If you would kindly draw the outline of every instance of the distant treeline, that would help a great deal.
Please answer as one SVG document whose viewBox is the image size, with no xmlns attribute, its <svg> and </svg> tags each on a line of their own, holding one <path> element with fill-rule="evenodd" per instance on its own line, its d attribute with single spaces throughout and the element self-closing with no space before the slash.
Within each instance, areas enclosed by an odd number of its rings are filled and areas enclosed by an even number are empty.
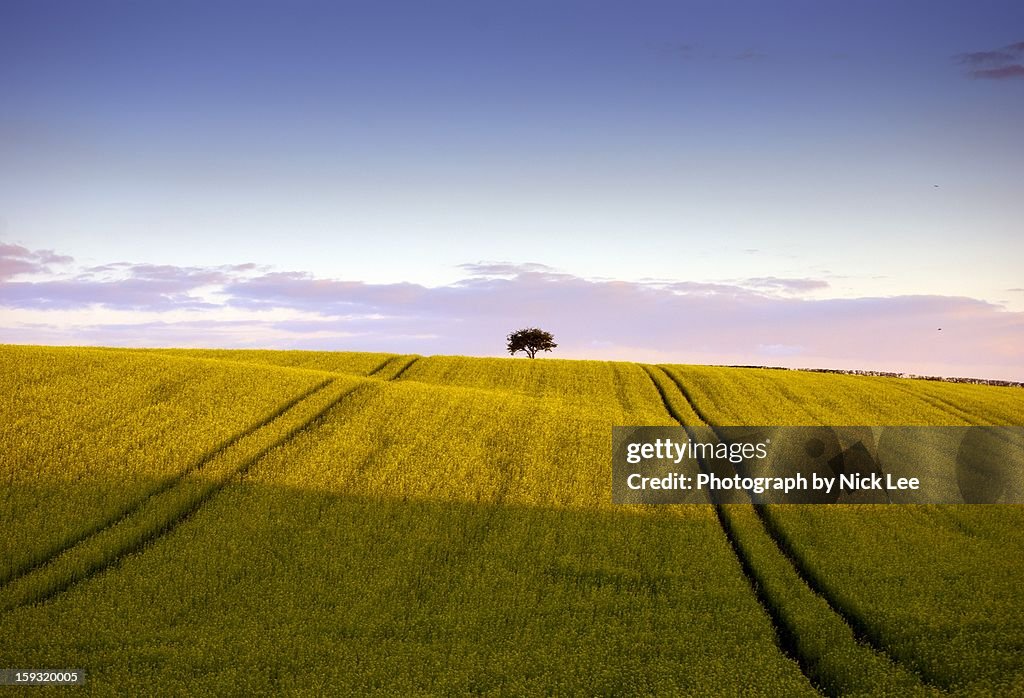
<svg viewBox="0 0 1024 698">
<path fill-rule="evenodd" d="M 852 370 L 817 368 L 792 368 L 775 366 L 729 365 L 730 368 L 756 368 L 774 370 L 799 371 L 866 376 L 900 378 L 935 381 L 954 383 L 971 384 L 1024 388 L 1024 382 L 974 378 L 930 376 L 904 373 L 864 370 Z"/>
</svg>

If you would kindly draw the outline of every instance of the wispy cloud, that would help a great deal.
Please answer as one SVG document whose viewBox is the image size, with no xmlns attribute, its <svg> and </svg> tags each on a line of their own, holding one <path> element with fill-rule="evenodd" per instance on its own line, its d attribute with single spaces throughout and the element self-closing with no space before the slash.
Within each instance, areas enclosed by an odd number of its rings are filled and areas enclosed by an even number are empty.
<svg viewBox="0 0 1024 698">
<path fill-rule="evenodd" d="M 101 305 L 109 308 L 160 311 L 188 308 L 194 309 L 215 306 L 190 294 L 191 286 L 173 281 L 143 280 L 135 279 L 97 281 L 78 279 L 29 282 L 7 282 L 0 285 L 0 304 L 10 307 L 49 309 L 71 309 Z"/>
<path fill-rule="evenodd" d="M 56 254 L 53 250 L 30 250 L 22 246 L 14 244 L 7 244 L 0 242 L 0 282 L 21 275 L 48 273 L 51 265 L 69 264 L 74 260 L 70 257 Z"/>
<path fill-rule="evenodd" d="M 954 58 L 958 62 L 968 67 L 968 75 L 974 78 L 985 79 L 1003 79 L 1024 77 L 1024 42 L 1017 42 L 995 50 L 980 51 L 957 54 Z"/>
<path fill-rule="evenodd" d="M 247 265 L 211 267 L 117 264 L 89 268 L 67 278 L 0 282 L 0 305 L 7 308 L 0 321 L 0 341 L 57 343 L 252 346 L 355 349 L 486 355 L 502 354 L 506 332 L 520 326 L 542 326 L 557 335 L 562 356 L 710 363 L 776 364 L 889 370 L 1024 379 L 1024 314 L 976 299 L 930 295 L 865 298 L 818 298 L 829 285 L 819 279 L 763 277 L 726 281 L 628 281 L 584 278 L 537 263 L 479 262 L 461 266 L 467 276 L 453 284 L 431 287 L 410 283 L 380 283 L 320 278 L 304 272 L 268 270 Z"/>
<path fill-rule="evenodd" d="M 747 49 L 734 56 L 735 60 L 742 61 L 756 61 L 765 59 L 769 56 L 766 53 L 751 49 Z"/>
<path fill-rule="evenodd" d="M 743 282 L 744 285 L 763 289 L 768 289 L 793 293 L 802 293 L 819 290 L 827 289 L 829 286 L 828 282 L 821 279 L 799 278 L 758 277 L 748 279 Z"/>
<path fill-rule="evenodd" d="M 536 263 L 519 263 L 515 264 L 506 262 L 478 262 L 474 263 L 465 263 L 457 266 L 473 276 L 502 276 L 517 275 L 523 273 L 553 273 L 558 271 L 547 265 Z"/>
<path fill-rule="evenodd" d="M 30 253 L 19 246 L 0 246 L 0 252 L 12 249 L 9 265 L 15 273 L 0 278 L 0 303 L 9 307 L 49 309 L 73 309 L 99 305 L 109 308 L 154 311 L 207 308 L 215 306 L 196 294 L 204 289 L 220 287 L 238 278 L 244 273 L 259 269 L 254 265 L 238 265 L 222 267 L 184 267 L 168 265 L 137 264 L 120 262 L 82 268 L 76 273 L 55 278 L 45 278 L 50 272 L 49 265 L 57 263 L 66 265 L 73 262 L 72 258 L 44 250 Z M 14 275 L 32 273 L 36 280 L 10 280 Z"/>
</svg>

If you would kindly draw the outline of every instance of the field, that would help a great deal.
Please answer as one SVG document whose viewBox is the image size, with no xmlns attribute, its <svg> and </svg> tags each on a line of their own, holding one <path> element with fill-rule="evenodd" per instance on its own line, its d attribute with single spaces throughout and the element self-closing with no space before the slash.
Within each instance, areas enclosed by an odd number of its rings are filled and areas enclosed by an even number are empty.
<svg viewBox="0 0 1024 698">
<path fill-rule="evenodd" d="M 719 502 L 682 506 L 612 505 L 609 461 L 612 425 L 1023 425 L 1024 389 L 799 372 L 586 361 L 486 359 L 319 352 L 88 349 L 0 346 L 0 481 L 0 668 L 84 668 L 91 695 L 355 694 L 362 695 L 530 694 L 761 695 L 1024 695 L 1024 605 L 1017 590 L 1024 573 L 1024 506 L 757 506 Z"/>
</svg>

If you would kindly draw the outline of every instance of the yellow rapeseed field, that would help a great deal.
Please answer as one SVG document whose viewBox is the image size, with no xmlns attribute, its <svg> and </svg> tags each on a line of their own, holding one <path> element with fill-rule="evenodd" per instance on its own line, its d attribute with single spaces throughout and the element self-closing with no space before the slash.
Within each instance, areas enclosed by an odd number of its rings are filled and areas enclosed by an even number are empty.
<svg viewBox="0 0 1024 698">
<path fill-rule="evenodd" d="M 0 583 L 129 511 L 135 504 L 207 458 L 230 439 L 276 413 L 284 405 L 308 392 L 330 376 L 307 371 L 270 370 L 242 365 L 86 349 L 0 346 L 0 416 L 0 523 Z"/>
<path fill-rule="evenodd" d="M 618 506 L 611 504 L 610 445 L 614 425 L 1021 423 L 1024 390 L 792 372 L 588 361 L 482 359 L 319 352 L 3 348 L 3 541 L 0 587 L 0 653 L 6 665 L 83 667 L 89 695 L 351 694 L 356 695 L 493 694 L 799 695 L 887 692 L 891 695 L 1012 693 L 1024 687 L 1024 661 L 1014 638 L 1022 637 L 1024 606 L 1010 593 L 1024 560 L 1020 507 L 888 507 Z"/>
</svg>

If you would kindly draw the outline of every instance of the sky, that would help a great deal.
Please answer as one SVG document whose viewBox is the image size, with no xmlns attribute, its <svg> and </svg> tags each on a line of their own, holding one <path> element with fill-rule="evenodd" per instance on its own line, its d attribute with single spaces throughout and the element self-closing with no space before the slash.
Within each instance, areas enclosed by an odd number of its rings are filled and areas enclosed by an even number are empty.
<svg viewBox="0 0 1024 698">
<path fill-rule="evenodd" d="M 533 324 L 554 331 L 562 357 L 856 368 L 1024 380 L 1024 3 L 1015 2 L 529 2 L 60 2 L 3 0 L 0 4 L 0 342 L 150 346 L 246 346 L 501 355 L 508 331 Z"/>
</svg>

